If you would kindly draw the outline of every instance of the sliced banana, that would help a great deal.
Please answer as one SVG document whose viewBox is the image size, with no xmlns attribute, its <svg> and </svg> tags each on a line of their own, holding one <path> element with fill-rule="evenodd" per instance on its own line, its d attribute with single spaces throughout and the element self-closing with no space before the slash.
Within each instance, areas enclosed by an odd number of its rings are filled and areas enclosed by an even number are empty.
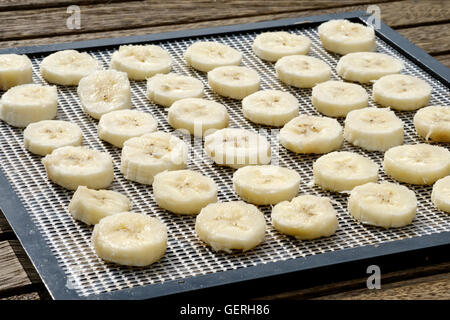
<svg viewBox="0 0 450 320">
<path fill-rule="evenodd" d="M 331 75 L 331 69 L 328 64 L 321 60 L 310 56 L 302 55 L 293 55 L 291 56 L 286 56 L 278 60 L 275 65 L 276 73 L 279 80 L 286 84 L 300 88 L 312 88 L 317 84 L 329 80 Z"/>
<path fill-rule="evenodd" d="M 450 106 L 428 106 L 417 111 L 414 117 L 414 125 L 417 133 L 426 140 L 430 140 L 438 142 L 450 142 Z"/>
<path fill-rule="evenodd" d="M 216 164 L 228 166 L 235 168 L 239 168 L 247 165 L 268 164 L 271 159 L 271 153 L 270 144 L 265 137 L 244 129 L 226 128 L 206 136 L 204 146 L 206 154 L 213 159 Z"/>
<path fill-rule="evenodd" d="M 373 107 L 350 111 L 345 119 L 344 134 L 344 139 L 354 145 L 370 151 L 385 151 L 392 147 L 404 144 L 403 143 L 404 127 L 402 120 L 397 117 L 393 111 L 386 109 L 374 108 Z"/>
<path fill-rule="evenodd" d="M 174 171 L 165 171 L 155 175 L 153 183 L 153 194 L 158 205 L 162 208 L 177 214 L 195 215 L 199 213 L 201 209 L 211 203 L 217 202 L 217 186 L 212 179 L 198 172 L 190 170 L 176 170 Z"/>
<path fill-rule="evenodd" d="M 380 183 L 367 183 L 363 185 L 357 186 L 352 190 L 348 199 L 348 211 L 355 219 L 365 224 L 388 228 L 405 226 L 411 223 L 416 215 L 417 205 L 417 200 L 414 192 L 406 187 L 398 184 L 386 182 Z"/>
<path fill-rule="evenodd" d="M 260 165 L 256 166 L 248 166 L 241 168 L 234 172 L 233 179 L 233 187 L 236 193 L 245 201 L 258 205 L 269 205 L 276 204 L 282 201 L 290 200 L 298 194 L 300 181 L 300 175 L 294 170 L 273 165 Z"/>
<path fill-rule="evenodd" d="M 450 152 L 447 148 L 425 144 L 416 144 L 414 145 L 404 145 L 394 147 L 385 152 L 383 166 L 386 174 L 398 181 L 412 184 L 423 185 L 433 184 L 437 180 L 450 174 Z"/>
<path fill-rule="evenodd" d="M 0 54 L 0 90 L 6 91 L 12 87 L 19 85 L 33 82 L 32 77 L 32 64 L 30 59 L 26 55 L 10 54 Z"/>
<path fill-rule="evenodd" d="M 132 212 L 123 212 L 103 218 L 99 223 L 95 225 L 92 235 L 92 244 L 97 255 L 102 259 L 106 261 L 129 266 L 147 266 L 161 259 L 165 254 L 167 247 L 167 228 L 160 220 L 146 215 Z"/>
<path fill-rule="evenodd" d="M 152 184 L 155 175 L 160 172 L 167 170 L 176 170 L 185 169 L 188 155 L 188 148 L 185 142 L 173 135 L 165 132 L 158 131 L 127 140 L 123 146 L 121 158 L 121 165 L 120 170 L 126 179 L 144 184 Z"/>
<path fill-rule="evenodd" d="M 174 129 L 183 129 L 188 130 L 190 134 L 200 137 L 209 133 L 213 132 L 214 129 L 218 129 L 227 128 L 229 121 L 229 116 L 225 106 L 217 102 L 199 98 L 187 98 L 176 101 L 172 104 L 168 110 L 168 122 Z"/>
<path fill-rule="evenodd" d="M 184 57 L 188 65 L 200 71 L 207 72 L 212 70 L 215 68 L 225 66 L 238 66 L 241 62 L 242 58 L 242 54 L 238 51 L 222 43 L 214 42 L 199 41 L 189 46 L 185 52 Z"/>
<path fill-rule="evenodd" d="M 377 182 L 378 178 L 378 165 L 370 159 L 359 154 L 351 152 L 344 151 L 340 152 L 333 152 L 322 156 L 313 163 L 313 171 L 314 183 L 323 189 L 337 192 L 348 191 L 352 190 L 355 187 L 370 182 Z"/>
<path fill-rule="evenodd" d="M 68 209 L 74 219 L 81 221 L 89 225 L 95 225 L 103 218 L 115 214 L 129 211 L 131 206 L 131 201 L 125 196 L 117 192 L 108 190 L 98 190 L 90 189 L 84 186 L 79 186 L 73 196 L 69 204 Z"/>
<path fill-rule="evenodd" d="M 298 115 L 299 109 L 299 102 L 292 94 L 278 90 L 261 90 L 263 91 L 258 91 L 246 97 L 242 101 L 242 108 L 244 117 L 255 123 L 260 124 L 277 127 L 282 126 Z"/>
<path fill-rule="evenodd" d="M 321 113 L 330 117 L 345 117 L 350 111 L 367 107 L 369 95 L 363 87 L 357 84 L 331 80 L 315 85 L 312 90 L 312 105 Z"/>
<path fill-rule="evenodd" d="M 31 123 L 43 120 L 49 120 L 55 118 L 57 113 L 57 107 L 58 101 L 57 90 L 55 86 L 47 86 L 36 84 L 23 84 L 11 88 L 3 94 L 0 100 L 0 119 L 13 126 L 18 127 L 25 127 Z"/>
<path fill-rule="evenodd" d="M 338 225 L 337 213 L 333 207 L 329 198 L 310 195 L 301 195 L 289 201 L 284 201 L 274 206 L 271 213 L 272 223 L 275 229 L 284 234 L 293 236 L 300 240 L 310 240 L 322 237 L 327 237 L 332 235 L 336 232 Z"/>
<path fill-rule="evenodd" d="M 202 82 L 195 78 L 187 76 L 170 73 L 168 74 L 158 74 L 148 79 L 147 84 L 147 95 L 148 99 L 159 105 L 166 107 L 170 107 L 175 101 L 187 98 L 201 98 L 204 94 L 204 88 Z"/>
<path fill-rule="evenodd" d="M 340 58 L 336 67 L 336 70 L 339 76 L 346 80 L 363 83 L 367 83 L 387 75 L 399 73 L 405 67 L 402 61 L 386 54 L 373 52 L 356 52 L 354 53 L 350 53 Z"/>
<path fill-rule="evenodd" d="M 66 146 L 54 150 L 51 154 L 49 154 L 42 159 L 44 165 L 49 179 L 55 183 L 69 190 L 75 190 L 80 186 L 85 186 L 92 189 L 104 189 L 110 186 L 113 180 L 114 176 L 112 159 L 110 155 L 106 153 L 80 146 Z"/>
<path fill-rule="evenodd" d="M 200 214 L 196 218 L 195 229 L 197 234 L 200 239 L 212 247 L 214 251 L 224 251 L 230 253 L 233 249 L 247 251 L 255 247 L 264 241 L 266 226 L 265 218 L 261 211 L 260 212 L 256 206 L 240 201 L 227 202 L 210 204 L 201 210 Z"/>
<path fill-rule="evenodd" d="M 32 123 L 27 126 L 23 133 L 25 148 L 31 152 L 38 155 L 44 156 L 53 152 L 55 149 L 66 146 L 80 146 L 82 142 L 82 132 L 80 128 L 77 124 L 65 121 L 55 120 L 43 120 L 38 122 Z"/>
<path fill-rule="evenodd" d="M 211 89 L 220 95 L 234 99 L 241 99 L 259 90 L 260 84 L 260 77 L 256 71 L 247 67 L 237 66 L 225 66 L 216 68 L 208 72 L 207 76 L 209 85 L 210 85 Z"/>
<path fill-rule="evenodd" d="M 336 119 L 318 116 L 301 115 L 289 121 L 280 131 L 279 136 L 280 143 L 287 149 L 297 153 L 318 153 L 316 154 L 326 153 L 340 148 L 344 139 L 342 132 L 343 131 L 342 127 Z"/>
<path fill-rule="evenodd" d="M 431 195 L 431 199 L 433 203 L 437 208 L 437 209 L 445 212 L 450 213 L 450 176 L 445 177 L 438 180 L 434 183 Z"/>
<path fill-rule="evenodd" d="M 64 50 L 53 53 L 44 58 L 40 66 L 41 73 L 44 79 L 50 83 L 62 85 L 77 85 L 81 79 L 95 71 L 103 69 L 101 65 L 97 60 L 87 53 L 83 52 L 81 53 L 75 50 Z"/>
<path fill-rule="evenodd" d="M 98 124 L 98 134 L 99 138 L 117 147 L 122 148 L 125 141 L 131 138 L 141 136 L 147 133 L 153 132 L 157 130 L 157 122 L 151 114 L 141 111 L 125 109 L 127 110 L 118 110 L 102 115 Z"/>
<path fill-rule="evenodd" d="M 343 55 L 353 52 L 375 51 L 376 46 L 374 29 L 370 26 L 366 26 L 343 19 L 335 19 L 337 20 L 332 20 L 322 23 L 318 28 L 318 32 L 322 45 L 326 50 Z"/>
<path fill-rule="evenodd" d="M 390 107 L 397 110 L 405 111 L 415 110 L 427 105 L 431 95 L 432 88 L 428 83 L 421 79 L 408 75 L 397 74 L 391 75 L 384 76 L 377 80 L 373 86 L 373 97 L 374 101 L 385 107 Z"/>
<path fill-rule="evenodd" d="M 77 90 L 78 95 L 84 111 L 92 117 L 99 120 L 102 115 L 115 110 L 126 109 L 131 108 L 131 87 L 126 73 L 113 70 L 103 70 L 94 72 L 80 80 Z"/>
<path fill-rule="evenodd" d="M 134 80 L 144 80 L 159 73 L 167 73 L 171 70 L 172 60 L 168 52 L 159 46 L 155 45 L 123 45 L 111 55 L 110 68 L 127 73 L 129 79 Z"/>
<path fill-rule="evenodd" d="M 265 32 L 258 35 L 255 39 L 252 45 L 252 48 L 255 54 L 261 59 L 274 62 L 285 56 L 294 55 L 306 55 L 310 49 L 311 41 L 308 37 L 282 31 L 276 32 Z"/>
</svg>

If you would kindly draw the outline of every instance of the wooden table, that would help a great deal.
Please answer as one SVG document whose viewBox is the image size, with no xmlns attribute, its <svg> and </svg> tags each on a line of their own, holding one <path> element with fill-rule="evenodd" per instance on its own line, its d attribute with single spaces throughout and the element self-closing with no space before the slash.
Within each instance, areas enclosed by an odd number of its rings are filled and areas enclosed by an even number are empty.
<svg viewBox="0 0 450 320">
<path fill-rule="evenodd" d="M 380 7 L 382 20 L 401 34 L 436 58 L 450 68 L 450 1 L 425 0 L 409 1 L 359 0 L 274 1 L 222 0 L 165 1 L 75 0 L 2 0 L 0 4 L 0 48 L 68 42 L 72 41 L 154 33 L 261 21 L 368 9 L 368 5 L 375 4 Z M 418 260 L 418 264 L 413 267 L 404 267 L 382 275 L 382 287 L 379 291 L 366 289 L 366 276 L 360 275 L 327 283 L 300 285 L 293 290 L 263 297 L 253 295 L 252 298 L 331 299 L 450 299 L 450 262 L 448 256 L 435 258 L 423 257 Z M 0 299 L 50 299 L 49 295 L 3 215 L 0 212 Z M 66 21 L 68 17 L 67 7 L 72 4 L 80 5 L 81 11 L 81 29 L 67 29 Z"/>
</svg>

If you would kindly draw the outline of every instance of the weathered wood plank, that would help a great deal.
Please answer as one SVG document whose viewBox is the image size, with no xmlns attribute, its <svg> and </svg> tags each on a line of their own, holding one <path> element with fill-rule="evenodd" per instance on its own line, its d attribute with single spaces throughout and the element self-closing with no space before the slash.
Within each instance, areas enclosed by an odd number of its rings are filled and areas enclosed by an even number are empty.
<svg viewBox="0 0 450 320">
<path fill-rule="evenodd" d="M 99 4 L 105 3 L 105 0 L 2 0 L 0 3 L 0 11 L 7 11 L 23 9 L 28 9 L 33 8 L 35 9 L 40 8 L 59 7 L 73 5 Z M 109 2 L 124 2 L 127 0 L 106 0 Z"/>
<path fill-rule="evenodd" d="M 2 298 L 0 298 L 0 300 L 41 300 L 40 296 L 38 292 L 30 292 L 32 293 L 17 294 L 9 295 Z"/>
<path fill-rule="evenodd" d="M 9 241 L 1 241 L 0 244 L 0 292 L 4 291 L 17 289 L 31 284 L 32 283 L 24 269 L 19 261 L 19 260 Z"/>
<path fill-rule="evenodd" d="M 0 209 L 0 240 L 12 239 L 15 238 L 13 231 L 10 226 Z"/>
<path fill-rule="evenodd" d="M 435 54 L 440 53 L 446 53 L 450 51 L 450 23 L 442 24 L 427 26 L 416 27 L 412 28 L 402 29 L 398 30 L 398 32 L 415 44 L 420 47 L 424 50 L 431 53 Z"/>
</svg>

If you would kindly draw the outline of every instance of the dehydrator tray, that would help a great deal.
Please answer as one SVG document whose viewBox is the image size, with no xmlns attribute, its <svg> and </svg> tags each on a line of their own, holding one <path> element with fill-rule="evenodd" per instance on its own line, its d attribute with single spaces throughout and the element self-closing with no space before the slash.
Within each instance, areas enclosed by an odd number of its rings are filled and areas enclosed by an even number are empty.
<svg viewBox="0 0 450 320">
<path fill-rule="evenodd" d="M 343 18 L 366 24 L 367 15 L 363 11 L 340 14 L 281 20 L 214 28 L 43 46 L 2 49 L 0 53 L 14 53 L 27 54 L 33 63 L 33 78 L 36 83 L 44 83 L 39 71 L 40 61 L 51 52 L 67 49 L 76 49 L 90 53 L 108 67 L 110 57 L 120 44 L 149 43 L 160 45 L 169 52 L 174 61 L 173 72 L 196 77 L 204 83 L 206 91 L 205 97 L 222 103 L 227 107 L 230 117 L 229 127 L 239 127 L 266 134 L 272 145 L 272 153 L 282 166 L 294 169 L 301 175 L 300 193 L 330 196 L 338 213 L 339 229 L 334 236 L 310 241 L 302 241 L 278 233 L 270 224 L 270 206 L 260 207 L 265 215 L 268 227 L 265 242 L 247 253 L 216 253 L 197 238 L 194 228 L 195 217 L 175 215 L 159 208 L 154 201 L 152 187 L 125 180 L 119 171 L 121 150 L 101 141 L 97 135 L 97 122 L 82 111 L 75 87 L 58 86 L 59 102 L 57 119 L 75 122 L 82 128 L 85 146 L 112 154 L 115 170 L 115 178 L 111 189 L 127 195 L 133 201 L 133 210 L 159 218 L 167 225 L 169 235 L 167 252 L 159 262 L 144 268 L 125 267 L 104 262 L 97 257 L 90 242 L 92 228 L 73 219 L 66 209 L 73 193 L 57 186 L 48 180 L 40 157 L 30 153 L 24 148 L 22 130 L 0 122 L 0 204 L 2 210 L 50 293 L 54 299 L 143 299 L 290 274 L 301 275 L 301 271 L 422 249 L 433 248 L 450 244 L 450 215 L 436 210 L 430 200 L 431 186 L 407 186 L 415 192 L 418 199 L 417 216 L 411 225 L 394 229 L 385 229 L 361 225 L 352 218 L 346 208 L 347 194 L 325 192 L 311 184 L 313 162 L 319 156 L 294 154 L 279 145 L 274 129 L 253 124 L 243 117 L 239 101 L 223 98 L 212 92 L 207 83 L 206 75 L 187 66 L 183 58 L 184 50 L 195 41 L 206 40 L 222 42 L 244 53 L 242 65 L 256 69 L 261 77 L 261 89 L 278 89 L 290 92 L 300 100 L 300 113 L 319 115 L 310 102 L 311 90 L 290 87 L 277 80 L 273 64 L 262 61 L 252 53 L 251 44 L 256 35 L 266 30 L 283 30 L 308 36 L 312 41 L 310 55 L 326 61 L 333 69 L 332 79 L 339 79 L 334 70 L 339 56 L 323 50 L 317 32 L 317 25 L 330 19 Z M 404 61 L 406 66 L 404 72 L 424 79 L 434 88 L 429 105 L 450 105 L 450 70 L 381 22 L 381 28 L 376 30 L 377 51 L 392 55 Z M 212 177 L 219 187 L 219 201 L 239 200 L 232 188 L 232 169 L 215 165 L 203 152 L 201 138 L 182 137 L 190 146 L 188 168 Z M 167 109 L 149 102 L 145 94 L 145 82 L 132 82 L 132 100 L 135 108 L 152 114 L 158 120 L 158 130 L 174 132 L 167 122 Z M 412 121 L 414 112 L 395 112 L 405 123 L 405 144 L 424 142 L 416 135 Z M 382 153 L 364 151 L 345 142 L 341 150 L 355 151 L 371 158 L 380 166 L 380 181 L 392 181 L 381 169 Z M 371 85 L 364 88 L 371 94 Z"/>
</svg>

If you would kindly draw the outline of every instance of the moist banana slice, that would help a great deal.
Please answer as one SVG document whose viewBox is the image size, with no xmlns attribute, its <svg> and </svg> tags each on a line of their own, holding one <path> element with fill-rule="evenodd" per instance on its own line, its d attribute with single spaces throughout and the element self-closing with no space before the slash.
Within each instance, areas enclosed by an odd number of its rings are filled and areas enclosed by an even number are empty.
<svg viewBox="0 0 450 320">
<path fill-rule="evenodd" d="M 185 169 L 188 155 L 188 147 L 184 141 L 169 133 L 157 131 L 127 140 L 123 146 L 121 158 L 121 165 L 120 170 L 126 179 L 144 184 L 152 184 L 156 174 L 166 170 L 176 170 Z"/>
<path fill-rule="evenodd" d="M 64 50 L 53 53 L 44 58 L 40 66 L 40 71 L 44 79 L 50 83 L 70 86 L 78 85 L 80 80 L 84 77 L 103 68 L 97 60 L 87 53 L 83 52 L 81 53 L 75 50 Z"/>
<path fill-rule="evenodd" d="M 450 152 L 447 148 L 425 144 L 416 144 L 412 145 L 405 145 L 394 147 L 385 152 L 383 166 L 386 173 L 397 181 L 413 184 L 422 185 L 427 185 L 432 184 L 439 179 L 450 174 Z"/>
<path fill-rule="evenodd" d="M 27 126 L 23 133 L 25 148 L 31 152 L 38 155 L 44 156 L 53 152 L 55 149 L 66 146 L 80 146 L 82 143 L 82 132 L 80 128 L 77 124 L 65 121 L 55 120 L 43 120 L 38 122 L 32 123 Z"/>
<path fill-rule="evenodd" d="M 372 52 L 357 52 L 353 53 L 350 53 L 340 58 L 336 67 L 336 72 L 345 80 L 363 83 L 368 83 L 374 80 L 376 80 L 386 75 L 396 74 L 404 69 L 404 63 L 400 60 L 391 56 L 382 53 Z"/>
<path fill-rule="evenodd" d="M 19 127 L 25 127 L 31 123 L 43 120 L 49 120 L 55 118 L 57 113 L 57 105 L 58 103 L 57 90 L 55 86 L 47 86 L 36 84 L 23 84 L 11 88 L 0 97 L 0 119 L 12 126 Z"/>
<path fill-rule="evenodd" d="M 237 66 L 241 63 L 242 55 L 239 51 L 221 43 L 213 42 L 199 41 L 189 46 L 185 52 L 184 57 L 188 65 L 200 71 L 207 72 L 212 70 L 215 68 L 225 66 Z"/>
<path fill-rule="evenodd" d="M 300 175 L 294 170 L 273 165 L 258 165 L 256 166 L 246 166 L 235 171 L 233 177 L 233 187 L 236 193 L 245 201 L 258 205 L 269 205 L 276 204 L 282 201 L 290 200 L 298 194 L 300 179 Z"/>
<path fill-rule="evenodd" d="M 225 106 L 217 102 L 209 100 L 197 98 L 187 98 L 174 102 L 168 110 L 168 122 L 174 129 L 183 129 L 188 130 L 190 134 L 200 137 L 219 129 L 227 128 L 229 121 L 229 116 Z"/>
<path fill-rule="evenodd" d="M 153 194 L 158 205 L 162 208 L 177 214 L 194 215 L 199 213 L 201 209 L 211 203 L 217 202 L 217 186 L 212 179 L 198 172 L 190 170 L 177 170 L 173 171 L 166 171 L 159 173 L 154 177 L 153 186 Z"/>
<path fill-rule="evenodd" d="M 159 105 L 166 107 L 170 107 L 175 101 L 187 98 L 201 98 L 204 94 L 204 87 L 201 81 L 195 78 L 187 76 L 175 74 L 176 73 L 170 73 L 168 74 L 158 74 L 152 77 L 147 80 L 147 95 L 148 99 Z"/>
<path fill-rule="evenodd" d="M 84 186 L 79 186 L 73 196 L 69 204 L 68 210 L 74 219 L 81 221 L 89 225 L 95 225 L 103 218 L 115 214 L 129 211 L 131 206 L 131 201 L 125 196 L 117 192 L 108 190 L 98 190 L 90 189 Z"/>
<path fill-rule="evenodd" d="M 127 73 L 129 79 L 134 80 L 144 80 L 159 73 L 163 74 L 167 73 L 171 70 L 172 60 L 168 52 L 159 46 L 155 45 L 123 45 L 111 55 L 110 68 Z"/>
<path fill-rule="evenodd" d="M 264 241 L 266 226 L 265 218 L 261 211 L 260 212 L 256 206 L 240 201 L 227 202 L 210 204 L 201 210 L 200 214 L 196 218 L 195 229 L 199 238 L 211 247 L 215 251 L 223 251 L 231 253 L 232 249 L 246 251 L 252 249 Z"/>
<path fill-rule="evenodd" d="M 23 84 L 32 83 L 32 66 L 31 61 L 26 55 L 8 54 L 0 54 L 0 90 L 5 91 L 15 86 Z"/>
<path fill-rule="evenodd" d="M 153 132 L 157 130 L 157 122 L 151 114 L 141 111 L 125 109 L 127 110 L 118 110 L 110 112 L 101 116 L 98 126 L 98 134 L 99 138 L 117 147 L 122 148 L 125 141 L 131 138 L 141 136 L 145 134 Z"/>
<path fill-rule="evenodd" d="M 244 117 L 255 123 L 260 124 L 277 127 L 282 126 L 298 115 L 299 109 L 299 102 L 292 94 L 278 90 L 261 90 L 263 91 L 258 91 L 246 97 L 242 101 L 242 108 Z"/>
<path fill-rule="evenodd" d="M 274 62 L 285 56 L 294 55 L 306 55 L 310 49 L 311 41 L 308 37 L 282 31 L 276 32 L 265 32 L 258 35 L 255 39 L 252 45 L 252 48 L 255 54 L 260 58 L 264 60 Z"/>
<path fill-rule="evenodd" d="M 260 77 L 256 71 L 247 67 L 237 66 L 225 66 L 223 67 L 219 67 L 209 71 L 207 75 L 209 84 L 212 90 L 222 96 L 240 100 L 253 93 L 259 90 L 260 84 Z"/>
<path fill-rule="evenodd" d="M 431 199 L 433 203 L 437 208 L 437 209 L 445 212 L 450 213 L 450 176 L 445 177 L 438 180 L 434 183 L 431 195 Z"/>
<path fill-rule="evenodd" d="M 348 201 L 348 209 L 350 214 L 357 220 L 365 224 L 388 228 L 405 226 L 411 223 L 416 215 L 417 205 L 417 200 L 414 192 L 406 187 L 398 184 L 386 182 L 380 183 L 369 183 L 355 187 L 351 192 Z"/>
<path fill-rule="evenodd" d="M 97 255 L 102 259 L 106 261 L 129 266 L 147 266 L 152 264 L 159 260 L 164 256 L 167 246 L 167 227 L 158 219 L 142 214 L 131 212 L 122 212 L 101 219 L 99 223 L 95 225 L 92 235 L 92 244 Z"/>
<path fill-rule="evenodd" d="M 66 146 L 54 150 L 51 154 L 49 154 L 42 159 L 44 165 L 49 179 L 55 183 L 69 190 L 75 190 L 80 186 L 85 186 L 92 189 L 104 189 L 110 186 L 113 180 L 114 176 L 112 159 L 110 155 L 106 153 L 80 146 Z"/>
<path fill-rule="evenodd" d="M 302 55 L 293 55 L 289 56 L 286 56 L 278 60 L 275 65 L 276 73 L 279 80 L 284 83 L 299 88 L 311 88 L 319 83 L 330 80 L 331 72 L 330 66 L 322 60 L 310 56 Z"/>
<path fill-rule="evenodd" d="M 206 136 L 204 146 L 206 154 L 213 159 L 216 164 L 228 166 L 234 168 L 238 168 L 249 165 L 268 164 L 271 159 L 271 153 L 270 144 L 265 137 L 244 129 L 226 128 Z"/>
<path fill-rule="evenodd" d="M 316 116 L 301 115 L 289 121 L 280 131 L 279 136 L 280 143 L 287 149 L 297 153 L 326 153 L 340 148 L 344 139 L 342 133 L 342 127 L 337 120 L 331 118 Z"/>
<path fill-rule="evenodd" d="M 373 160 L 356 153 L 344 151 L 340 152 L 333 152 L 322 156 L 313 163 L 313 171 L 314 183 L 323 189 L 337 192 L 348 191 L 352 190 L 355 187 L 370 182 L 377 182 L 378 178 L 378 173 L 379 167 Z"/>
<path fill-rule="evenodd" d="M 450 106 L 430 106 L 421 109 L 417 111 L 414 117 L 414 124 L 417 134 L 422 137 L 426 140 L 430 140 L 438 142 L 450 142 Z"/>
<path fill-rule="evenodd" d="M 375 51 L 376 46 L 374 29 L 372 27 L 363 25 L 358 23 L 354 23 L 344 19 L 335 19 L 337 20 L 332 20 L 322 23 L 318 28 L 318 32 L 322 45 L 326 50 L 343 55 L 353 52 Z"/>
<path fill-rule="evenodd" d="M 284 201 L 274 206 L 271 213 L 272 223 L 275 229 L 282 233 L 295 237 L 300 240 L 310 240 L 322 237 L 327 237 L 332 235 L 336 232 L 338 225 L 337 213 L 333 207 L 329 198 L 310 195 L 301 195 L 289 201 Z"/>
<path fill-rule="evenodd" d="M 350 111 L 367 107 L 369 95 L 363 87 L 357 84 L 331 80 L 315 85 L 312 90 L 312 105 L 321 113 L 330 117 L 345 117 Z"/>
<path fill-rule="evenodd" d="M 386 109 L 372 108 L 372 107 L 349 112 L 345 120 L 344 133 L 344 139 L 354 145 L 370 151 L 385 151 L 392 147 L 403 144 L 404 130 L 403 122 L 397 117 L 393 111 Z"/>
</svg>

